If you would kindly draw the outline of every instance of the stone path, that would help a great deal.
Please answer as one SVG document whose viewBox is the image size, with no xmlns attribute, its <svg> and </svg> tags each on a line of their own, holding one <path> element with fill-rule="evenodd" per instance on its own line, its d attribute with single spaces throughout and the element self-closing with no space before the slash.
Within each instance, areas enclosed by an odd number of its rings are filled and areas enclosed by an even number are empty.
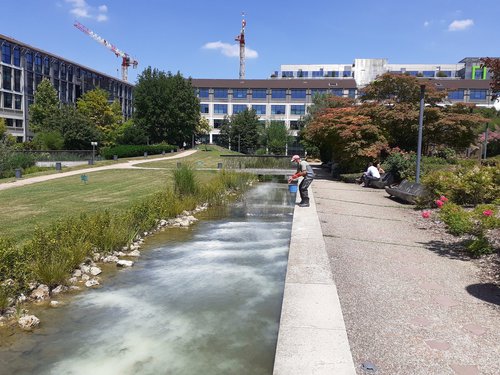
<svg viewBox="0 0 500 375">
<path fill-rule="evenodd" d="M 469 293 L 473 289 L 480 289 L 477 265 L 464 259 L 442 256 L 442 243 L 430 233 L 418 227 L 420 216 L 410 207 L 391 200 L 383 190 L 369 189 L 319 178 L 312 185 L 318 215 L 343 313 L 353 360 L 358 374 L 437 375 L 500 375 L 500 309 L 497 296 L 485 295 L 480 299 Z"/>
<path fill-rule="evenodd" d="M 105 166 L 82 169 L 72 171 L 56 173 L 47 175 L 21 179 L 6 183 L 0 183 L 0 191 L 15 187 L 23 186 L 45 181 L 47 181 L 64 177 L 90 173 L 103 170 L 124 169 L 131 169 L 138 165 L 155 161 L 160 161 L 181 158 L 188 156 L 196 152 L 198 150 L 186 150 L 188 151 L 181 152 L 175 155 L 163 157 L 138 160 L 130 160 L 126 162 L 113 164 Z M 163 169 L 161 168 L 146 168 L 149 169 Z"/>
</svg>

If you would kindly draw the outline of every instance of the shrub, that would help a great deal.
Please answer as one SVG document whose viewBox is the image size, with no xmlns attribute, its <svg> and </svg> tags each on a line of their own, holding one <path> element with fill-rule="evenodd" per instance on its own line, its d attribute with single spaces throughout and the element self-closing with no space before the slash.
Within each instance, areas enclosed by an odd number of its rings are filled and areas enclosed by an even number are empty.
<svg viewBox="0 0 500 375">
<path fill-rule="evenodd" d="M 166 144 L 158 144 L 156 145 L 119 145 L 112 147 L 101 148 L 100 154 L 106 159 L 113 159 L 113 156 L 116 155 L 120 158 L 128 157 L 143 156 L 146 151 L 150 155 L 160 154 L 164 151 L 169 152 L 172 150 L 176 150 L 178 147 Z"/>
<path fill-rule="evenodd" d="M 197 191 L 197 182 L 195 178 L 193 169 L 188 166 L 183 164 L 180 168 L 176 169 L 173 174 L 174 180 L 174 190 L 179 196 L 194 195 Z"/>
<path fill-rule="evenodd" d="M 9 300 L 10 294 L 7 287 L 5 285 L 1 284 L 0 285 L 0 315 L 2 314 L 9 305 Z"/>
<path fill-rule="evenodd" d="M 469 233 L 473 230 L 473 224 L 471 220 L 471 216 L 468 212 L 464 210 L 459 206 L 453 203 L 449 202 L 444 205 L 440 211 L 439 215 L 441 219 L 447 226 L 450 233 L 454 235 L 460 236 Z"/>
</svg>

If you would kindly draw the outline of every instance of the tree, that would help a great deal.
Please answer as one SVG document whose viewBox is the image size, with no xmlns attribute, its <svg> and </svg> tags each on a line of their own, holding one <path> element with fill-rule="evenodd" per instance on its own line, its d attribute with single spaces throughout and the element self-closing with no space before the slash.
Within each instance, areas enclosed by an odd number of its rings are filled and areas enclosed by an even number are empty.
<svg viewBox="0 0 500 375">
<path fill-rule="evenodd" d="M 251 110 L 245 109 L 245 110 L 226 118 L 220 129 L 221 139 L 221 143 L 228 146 L 231 145 L 232 150 L 237 150 L 244 153 L 253 153 L 258 148 L 259 142 L 259 130 L 260 122 L 255 110 Z"/>
<path fill-rule="evenodd" d="M 47 129 L 47 119 L 59 110 L 60 104 L 57 94 L 57 92 L 48 79 L 44 78 L 38 86 L 35 93 L 34 102 L 29 108 L 29 114 L 30 118 L 29 125 L 31 131 L 36 133 Z"/>
<path fill-rule="evenodd" d="M 285 154 L 287 145 L 291 137 L 285 124 L 281 122 L 277 121 L 272 121 L 264 127 L 263 132 L 263 138 L 262 145 L 266 147 L 269 153 L 277 155 Z"/>
<path fill-rule="evenodd" d="M 119 127 L 116 131 L 114 135 L 117 144 L 132 145 L 144 145 L 148 143 L 148 136 L 143 129 L 134 124 L 133 120 L 128 120 Z"/>
<path fill-rule="evenodd" d="M 78 150 L 87 150 L 91 147 L 91 142 L 96 141 L 100 142 L 100 133 L 93 124 L 90 123 L 90 120 L 74 107 L 70 105 L 65 105 L 48 120 L 48 129 L 60 131 L 64 139 L 64 145 L 65 149 Z"/>
<path fill-rule="evenodd" d="M 139 76 L 134 92 L 135 100 L 135 124 L 145 130 L 151 142 L 157 143 L 165 141 L 182 147 L 184 143 L 191 143 L 192 136 L 195 132 L 200 119 L 199 102 L 196 96 L 190 79 L 185 79 L 179 72 L 175 75 L 147 67 Z"/>
<path fill-rule="evenodd" d="M 498 58 L 491 58 L 487 57 L 481 59 L 481 67 L 487 67 L 491 74 L 491 81 L 490 86 L 493 93 L 497 93 L 500 92 L 500 59 Z"/>
<path fill-rule="evenodd" d="M 205 136 L 209 134 L 211 129 L 208 119 L 207 119 L 204 117 L 200 117 L 200 120 L 196 128 L 195 133 L 196 137 L 200 137 Z"/>
<path fill-rule="evenodd" d="M 85 92 L 77 101 L 77 105 L 78 111 L 90 121 L 90 124 L 94 126 L 101 134 L 100 138 L 104 144 L 108 144 L 113 141 L 112 136 L 121 123 L 123 118 L 119 102 L 115 101 L 111 105 L 108 100 L 109 94 L 103 90 L 98 88 L 93 90 Z"/>
</svg>

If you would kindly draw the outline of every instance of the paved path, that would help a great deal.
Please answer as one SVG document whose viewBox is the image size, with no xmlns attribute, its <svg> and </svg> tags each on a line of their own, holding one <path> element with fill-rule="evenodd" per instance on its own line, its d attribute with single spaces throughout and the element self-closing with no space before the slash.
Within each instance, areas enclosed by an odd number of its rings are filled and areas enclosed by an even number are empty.
<svg viewBox="0 0 500 375">
<path fill-rule="evenodd" d="M 500 311 L 498 289 L 486 289 L 487 285 L 478 285 L 478 267 L 466 259 L 447 255 L 442 242 L 431 233 L 419 228 L 420 217 L 411 206 L 406 206 L 389 199 L 383 190 L 370 189 L 323 179 L 316 179 L 312 185 L 318 215 L 334 280 L 339 296 L 355 367 L 358 374 L 433 375 L 500 374 Z M 362 370 L 360 365 L 368 361 L 376 367 L 376 372 Z M 473 296 L 480 294 L 484 286 L 482 300 Z M 302 214 L 296 209 L 296 215 Z"/>
<path fill-rule="evenodd" d="M 98 171 L 118 169 L 131 169 L 138 165 L 145 163 L 181 158 L 188 156 L 196 152 L 198 150 L 188 150 L 175 155 L 163 157 L 140 160 L 130 160 L 126 162 L 113 164 L 105 166 L 89 168 L 65 172 L 56 173 L 48 175 L 20 179 L 12 182 L 4 183 L 0 183 L 0 191 L 16 187 L 28 185 L 40 182 L 47 181 L 64 177 L 83 174 L 86 174 Z M 163 169 L 161 168 L 147 168 L 150 169 Z"/>
</svg>

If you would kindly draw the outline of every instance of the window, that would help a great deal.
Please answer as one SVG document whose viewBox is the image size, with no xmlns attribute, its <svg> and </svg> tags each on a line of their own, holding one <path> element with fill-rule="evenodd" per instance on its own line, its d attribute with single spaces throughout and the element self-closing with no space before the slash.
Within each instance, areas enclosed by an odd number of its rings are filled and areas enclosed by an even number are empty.
<svg viewBox="0 0 500 375">
<path fill-rule="evenodd" d="M 61 91 L 60 100 L 63 102 L 67 102 L 67 98 L 66 100 L 67 94 L 67 83 L 65 82 L 61 82 Z"/>
<path fill-rule="evenodd" d="M 30 71 L 33 71 L 33 56 L 31 52 L 29 52 L 25 54 L 26 65 L 26 69 Z"/>
<path fill-rule="evenodd" d="M 286 98 L 286 90 L 284 89 L 273 89 L 272 92 L 272 98 L 275 99 L 282 99 Z"/>
<path fill-rule="evenodd" d="M 314 78 L 323 77 L 324 75 L 324 74 L 323 70 L 318 70 L 320 71 L 312 71 L 312 77 Z"/>
<path fill-rule="evenodd" d="M 214 122 L 214 129 L 218 129 L 219 128 L 224 124 L 224 120 L 220 119 L 215 119 Z"/>
<path fill-rule="evenodd" d="M 226 99 L 228 96 L 228 90 L 226 89 L 214 89 L 214 98 L 219 99 Z"/>
<path fill-rule="evenodd" d="M 481 69 L 481 67 L 479 66 L 473 66 L 472 69 L 472 79 L 478 80 L 485 79 L 486 77 L 486 68 Z"/>
<path fill-rule="evenodd" d="M 293 71 L 282 71 L 282 78 L 293 78 Z"/>
<path fill-rule="evenodd" d="M 16 69 L 14 71 L 14 91 L 21 92 L 21 71 Z"/>
<path fill-rule="evenodd" d="M 31 72 L 27 72 L 27 94 L 29 95 L 33 95 L 33 81 L 34 83 L 33 73 Z"/>
<path fill-rule="evenodd" d="M 431 78 L 435 76 L 435 72 L 433 71 L 423 71 L 423 77 Z"/>
<path fill-rule="evenodd" d="M 299 121 L 290 121 L 290 130 L 300 130 L 300 125 Z"/>
<path fill-rule="evenodd" d="M 3 104 L 4 108 L 12 108 L 12 94 L 10 93 L 4 92 L 3 95 Z"/>
<path fill-rule="evenodd" d="M 73 85 L 74 84 L 70 83 L 68 85 L 68 102 L 73 102 Z"/>
<path fill-rule="evenodd" d="M 353 100 L 356 96 L 356 89 L 349 89 L 348 92 L 348 96 L 349 98 L 353 98 Z"/>
<path fill-rule="evenodd" d="M 325 89 L 311 89 L 311 96 L 313 97 L 317 95 L 323 95 L 327 94 L 327 90 Z"/>
<path fill-rule="evenodd" d="M 233 114 L 235 114 L 243 112 L 247 109 L 247 106 L 245 105 L 233 105 Z"/>
<path fill-rule="evenodd" d="M 332 95 L 337 96 L 338 96 L 342 97 L 343 95 L 343 89 L 337 88 L 331 90 L 332 94 Z"/>
<path fill-rule="evenodd" d="M 11 45 L 8 43 L 4 43 L 2 46 L 2 62 L 4 62 L 6 64 L 11 64 Z"/>
<path fill-rule="evenodd" d="M 306 90 L 304 89 L 292 89 L 291 92 L 291 98 L 294 99 L 305 99 L 306 97 Z"/>
<path fill-rule="evenodd" d="M 253 89 L 252 92 L 252 98 L 255 99 L 265 99 L 266 97 L 266 89 Z"/>
<path fill-rule="evenodd" d="M 54 61 L 52 66 L 53 68 L 53 73 L 54 77 L 58 78 L 59 76 L 59 63 L 58 61 Z"/>
<path fill-rule="evenodd" d="M 24 127 L 23 126 L 23 120 L 17 119 L 15 121 L 15 127 L 20 128 Z"/>
<path fill-rule="evenodd" d="M 351 77 L 352 75 L 351 71 L 343 71 L 342 73 L 342 77 Z"/>
<path fill-rule="evenodd" d="M 339 77 L 339 71 L 327 71 L 325 75 L 325 77 Z"/>
<path fill-rule="evenodd" d="M 43 74 L 47 76 L 51 75 L 50 74 L 50 66 L 49 59 L 48 57 L 44 57 L 43 62 Z"/>
<path fill-rule="evenodd" d="M 40 74 L 35 74 L 35 90 L 41 82 L 42 80 L 42 75 Z"/>
<path fill-rule="evenodd" d="M 22 102 L 22 96 L 20 95 L 16 95 L 14 96 L 15 100 L 14 99 L 15 103 L 15 109 L 20 110 L 21 110 Z"/>
<path fill-rule="evenodd" d="M 69 66 L 68 69 L 68 81 L 72 82 L 73 80 L 73 66 Z"/>
<path fill-rule="evenodd" d="M 233 89 L 233 98 L 238 99 L 246 99 L 247 97 L 247 90 L 245 89 Z"/>
<path fill-rule="evenodd" d="M 67 71 L 66 66 L 63 62 L 63 64 L 61 64 L 61 79 L 66 80 L 66 73 Z"/>
<path fill-rule="evenodd" d="M 470 90 L 470 99 L 473 100 L 485 100 L 486 98 L 487 90 L 472 90 L 474 89 Z"/>
<path fill-rule="evenodd" d="M 289 112 L 293 115 L 304 115 L 305 113 L 305 105 L 291 105 L 291 112 Z"/>
<path fill-rule="evenodd" d="M 272 115 L 285 114 L 285 105 L 272 105 L 271 108 L 271 113 Z"/>
<path fill-rule="evenodd" d="M 451 100 L 463 100 L 464 98 L 464 90 L 462 89 L 458 90 L 448 92 L 448 98 Z"/>
<path fill-rule="evenodd" d="M 35 72 L 37 73 L 41 73 L 42 71 L 42 60 L 41 56 L 37 55 L 35 55 Z"/>
<path fill-rule="evenodd" d="M 208 114 L 209 112 L 209 104 L 205 103 L 201 103 L 200 106 L 200 113 L 203 113 Z"/>
<path fill-rule="evenodd" d="M 199 91 L 199 97 L 202 98 L 208 98 L 209 96 L 209 89 L 207 88 L 200 88 Z"/>
<path fill-rule="evenodd" d="M 214 114 L 227 114 L 228 109 L 227 108 L 227 104 L 214 104 Z"/>
<path fill-rule="evenodd" d="M 299 78 L 305 78 L 309 76 L 309 72 L 307 71 L 298 70 L 296 76 Z"/>
<path fill-rule="evenodd" d="M 256 112 L 257 115 L 265 115 L 266 113 L 266 105 L 252 105 L 252 109 Z"/>
<path fill-rule="evenodd" d="M 10 90 L 12 89 L 12 82 L 11 84 L 12 79 L 12 75 L 11 68 L 7 66 L 3 66 L 2 69 L 2 77 L 3 75 L 2 84 L 3 89 Z"/>
<path fill-rule="evenodd" d="M 14 65 L 19 67 L 20 65 L 21 56 L 20 55 L 20 51 L 19 47 L 15 47 L 14 50 L 13 59 L 13 63 Z"/>
</svg>

